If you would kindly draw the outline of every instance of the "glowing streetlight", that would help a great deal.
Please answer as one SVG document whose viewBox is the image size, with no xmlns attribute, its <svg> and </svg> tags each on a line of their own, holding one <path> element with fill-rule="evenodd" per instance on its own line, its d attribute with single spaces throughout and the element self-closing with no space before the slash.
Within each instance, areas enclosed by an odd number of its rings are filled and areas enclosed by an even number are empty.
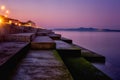
<svg viewBox="0 0 120 80">
<path fill-rule="evenodd" d="M 20 22 L 18 25 L 21 26 Z"/>
<path fill-rule="evenodd" d="M 5 10 L 5 6 L 3 4 L 1 7 L 1 10 Z"/>
<path fill-rule="evenodd" d="M 4 16 L 4 17 L 8 17 L 8 16 L 10 12 L 11 11 L 7 10 L 5 5 L 1 5 L 3 6 L 0 6 L 1 14 L 5 15 Z"/>
<path fill-rule="evenodd" d="M 0 19 L 0 23 L 2 23 L 2 19 Z"/>
<path fill-rule="evenodd" d="M 3 23 L 3 20 L 0 16 L 0 24 Z"/>
<path fill-rule="evenodd" d="M 15 23 L 15 25 L 18 25 L 18 23 Z"/>
<path fill-rule="evenodd" d="M 9 24 L 12 24 L 12 22 L 13 21 L 9 20 Z"/>
</svg>

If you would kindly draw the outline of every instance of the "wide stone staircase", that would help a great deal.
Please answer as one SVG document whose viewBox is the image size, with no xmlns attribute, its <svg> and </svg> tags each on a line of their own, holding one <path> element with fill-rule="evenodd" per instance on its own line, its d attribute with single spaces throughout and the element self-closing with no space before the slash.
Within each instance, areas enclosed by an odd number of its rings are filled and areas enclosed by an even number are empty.
<svg viewBox="0 0 120 80">
<path fill-rule="evenodd" d="M 73 69 L 70 67 L 68 66 L 73 62 L 69 62 L 69 64 L 68 63 L 66 59 L 71 59 L 71 57 L 73 57 L 72 60 L 77 59 L 82 57 L 92 61 L 93 57 L 94 59 L 95 57 L 96 61 L 99 56 L 101 58 L 97 61 L 104 61 L 105 59 L 105 57 L 100 55 L 94 54 L 76 45 L 72 44 L 72 40 L 65 38 L 64 38 L 59 34 L 57 34 L 50 30 L 42 29 L 38 29 L 37 32 L 27 33 L 21 33 L 13 34 L 9 34 L 5 42 L 0 42 L 0 80 L 78 80 L 77 77 L 78 77 L 79 78 L 80 76 L 82 80 L 84 80 L 82 76 L 77 74 L 78 73 L 77 70 L 78 72 L 81 68 L 79 70 L 78 66 L 76 71 L 77 72 L 72 72 Z M 101 72 L 95 68 L 93 67 L 96 71 L 95 73 L 91 73 L 93 74 L 93 78 L 91 80 L 96 78 L 96 80 L 98 79 L 99 80 L 101 75 L 102 75 L 102 80 L 107 80 L 111 79 L 109 78 Z M 93 66 L 88 64 L 91 64 L 89 63 L 82 67 L 86 67 L 85 69 L 87 69 L 87 68 L 86 65 Z M 85 74 L 86 77 L 91 74 Z M 73 63 L 73 67 L 75 64 L 77 65 L 77 60 L 74 65 Z M 84 70 L 83 72 L 81 71 L 82 73 L 79 74 L 83 74 L 84 74 Z M 79 62 L 78 60 L 78 65 L 81 64 Z M 88 54 L 87 55 L 82 54 L 84 53 Z M 84 59 L 84 62 L 88 61 Z M 96 73 L 100 73 L 101 74 L 96 74 Z M 76 76 L 73 75 L 78 75 L 76 78 Z M 92 54 L 89 55 L 89 52 L 90 53 Z M 95 76 L 100 76 L 98 77 Z"/>
</svg>

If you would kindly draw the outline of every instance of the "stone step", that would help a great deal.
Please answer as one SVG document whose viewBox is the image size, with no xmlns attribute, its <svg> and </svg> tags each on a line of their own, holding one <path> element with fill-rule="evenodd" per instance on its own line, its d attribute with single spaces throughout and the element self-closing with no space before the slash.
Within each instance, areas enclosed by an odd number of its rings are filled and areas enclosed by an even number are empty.
<svg viewBox="0 0 120 80">
<path fill-rule="evenodd" d="M 64 56 L 67 55 L 65 56 L 70 56 L 75 57 L 73 56 L 77 57 L 75 56 L 80 57 L 81 55 L 81 49 L 78 47 L 74 45 L 66 43 L 66 42 L 59 40 L 55 40 L 56 44 L 56 48 L 57 50 L 60 54 L 64 54 Z"/>
<path fill-rule="evenodd" d="M 54 40 L 60 40 L 61 39 L 61 35 L 59 34 L 48 34 L 48 36 Z"/>
<path fill-rule="evenodd" d="M 64 62 L 68 68 L 74 79 L 75 80 L 113 80 L 111 78 L 98 69 L 85 59 L 82 57 L 77 58 L 69 57 L 71 58 L 62 56 L 62 58 Z"/>
<path fill-rule="evenodd" d="M 57 51 L 53 50 L 30 50 L 26 57 L 21 61 L 19 65 L 16 69 L 14 73 L 12 74 L 11 79 L 12 80 L 73 80 L 71 76 L 71 75 L 66 67 L 63 62 L 59 55 L 58 55 Z"/>
<path fill-rule="evenodd" d="M 49 34 L 53 34 L 55 33 L 51 30 L 43 29 L 38 29 L 37 34 L 37 36 L 47 36 Z"/>
<path fill-rule="evenodd" d="M 51 33 L 55 33 L 51 30 L 43 29 L 38 29 L 38 32 L 44 32 Z"/>
<path fill-rule="evenodd" d="M 47 36 L 49 34 L 54 34 L 54 32 L 49 32 L 45 31 L 47 32 L 43 31 L 39 32 L 41 31 L 37 32 L 37 36 Z"/>
<path fill-rule="evenodd" d="M 8 41 L 12 41 L 25 42 L 31 42 L 35 37 L 35 33 L 19 33 L 15 34 L 9 34 L 7 38 L 5 39 Z"/>
<path fill-rule="evenodd" d="M 10 72 L 12 68 L 14 68 L 17 63 L 17 61 L 19 61 L 22 56 L 28 51 L 30 44 L 31 43 L 25 42 L 4 42 L 0 43 L 0 79 L 1 80 L 3 80 L 1 78 L 3 78 L 6 74 L 6 77 L 8 73 L 9 75 L 9 71 Z"/>
<path fill-rule="evenodd" d="M 88 61 L 93 62 L 105 62 L 105 57 L 101 55 L 86 49 L 87 50 L 81 50 L 81 56 L 88 60 Z"/>
<path fill-rule="evenodd" d="M 66 39 L 68 38 L 61 37 L 61 40 L 68 43 L 72 44 L 72 40 L 70 39 Z"/>
<path fill-rule="evenodd" d="M 89 50 L 74 44 L 72 44 L 80 48 L 81 50 L 81 56 L 88 60 L 88 61 L 93 62 L 98 62 L 96 63 L 100 62 L 98 63 L 104 63 L 105 61 L 105 57 L 104 56 Z"/>
<path fill-rule="evenodd" d="M 47 36 L 37 36 L 31 43 L 31 48 L 34 49 L 55 49 L 56 45 L 54 41 L 50 38 Z"/>
</svg>

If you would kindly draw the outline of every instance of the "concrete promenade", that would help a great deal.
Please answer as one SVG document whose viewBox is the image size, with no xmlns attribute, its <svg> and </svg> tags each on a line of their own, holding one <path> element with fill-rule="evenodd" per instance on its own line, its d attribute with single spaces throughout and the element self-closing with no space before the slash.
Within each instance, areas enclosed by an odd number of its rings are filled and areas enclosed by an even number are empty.
<svg viewBox="0 0 120 80">
<path fill-rule="evenodd" d="M 101 55 L 95 53 L 91 51 L 76 45 L 72 43 L 72 40 L 65 38 L 64 38 L 59 34 L 57 34 L 50 30 L 44 29 L 38 29 L 34 31 L 36 32 L 17 33 L 12 34 L 8 34 L 8 37 L 5 38 L 5 41 L 0 42 L 0 80 L 111 80 L 111 78 L 106 75 L 101 71 L 94 67 L 90 62 L 105 62 L 105 57 Z M 83 74 L 84 76 L 80 75 Z M 90 71 L 88 72 L 85 71 Z"/>
</svg>

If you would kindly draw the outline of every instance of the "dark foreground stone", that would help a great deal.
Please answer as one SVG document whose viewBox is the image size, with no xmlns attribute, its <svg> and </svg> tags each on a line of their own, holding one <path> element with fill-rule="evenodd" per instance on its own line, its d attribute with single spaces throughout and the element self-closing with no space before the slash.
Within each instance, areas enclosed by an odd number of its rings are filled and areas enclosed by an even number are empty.
<svg viewBox="0 0 120 80">
<path fill-rule="evenodd" d="M 65 56 L 78 57 L 82 56 L 81 55 L 81 49 L 78 47 L 71 44 L 69 44 L 63 41 L 59 40 L 55 40 L 56 44 L 56 49 L 59 53 L 64 55 Z"/>
<path fill-rule="evenodd" d="M 50 50 L 31 50 L 27 55 L 20 63 L 13 74 L 12 75 L 10 80 L 73 80 L 70 73 L 69 72 L 64 64 L 56 51 Z"/>
<path fill-rule="evenodd" d="M 0 43 L 0 80 L 5 80 L 4 77 L 5 79 L 16 65 L 21 58 L 21 56 L 22 58 L 29 49 L 29 43 L 21 42 L 4 42 Z"/>
<path fill-rule="evenodd" d="M 66 39 L 68 38 L 61 37 L 61 40 L 68 43 L 72 44 L 72 40 L 70 39 Z"/>
<path fill-rule="evenodd" d="M 77 58 L 73 58 L 72 56 L 72 58 L 68 57 L 63 57 L 62 55 L 62 57 L 64 61 L 64 62 L 68 68 L 72 75 L 74 79 L 75 80 L 113 80 L 108 76 L 106 75 L 95 67 L 89 62 L 85 59 L 81 57 Z"/>
</svg>

